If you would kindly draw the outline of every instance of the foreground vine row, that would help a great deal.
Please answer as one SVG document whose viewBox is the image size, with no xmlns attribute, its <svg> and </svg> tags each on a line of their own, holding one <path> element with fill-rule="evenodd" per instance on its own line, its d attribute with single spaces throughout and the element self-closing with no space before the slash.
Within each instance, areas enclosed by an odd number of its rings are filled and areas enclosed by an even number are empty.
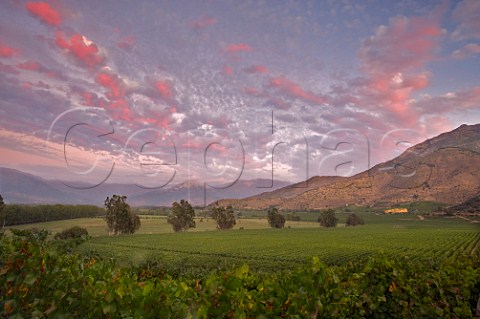
<svg viewBox="0 0 480 319">
<path fill-rule="evenodd" d="M 64 253 L 46 241 L 46 233 L 17 232 L 14 236 L 0 238 L 0 317 L 11 318 L 215 318 L 315 318 L 319 317 L 342 318 L 434 317 L 453 318 L 473 318 L 480 286 L 480 262 L 478 256 L 461 256 L 457 258 L 419 258 L 374 256 L 357 263 L 349 262 L 341 266 L 328 266 L 315 257 L 307 265 L 293 271 L 264 274 L 251 273 L 247 265 L 229 271 L 211 272 L 204 275 L 173 277 L 149 267 L 130 269 L 118 267 L 111 261 Z"/>
</svg>

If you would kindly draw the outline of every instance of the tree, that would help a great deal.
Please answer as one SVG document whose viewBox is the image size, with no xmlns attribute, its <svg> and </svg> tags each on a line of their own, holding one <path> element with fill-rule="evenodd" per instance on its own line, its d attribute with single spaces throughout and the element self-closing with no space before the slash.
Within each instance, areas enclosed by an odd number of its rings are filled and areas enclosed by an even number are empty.
<svg viewBox="0 0 480 319">
<path fill-rule="evenodd" d="M 140 226 L 140 220 L 138 216 L 132 212 L 131 208 L 126 202 L 126 196 L 114 195 L 113 194 L 112 198 L 107 197 L 105 201 L 105 206 L 107 210 L 106 215 L 107 227 L 108 225 L 109 236 L 113 235 L 124 234 L 133 234 Z"/>
<path fill-rule="evenodd" d="M 212 218 L 216 220 L 217 224 L 217 229 L 221 229 L 222 230 L 227 229 L 231 229 L 236 224 L 235 213 L 232 207 L 233 206 L 227 206 L 227 208 L 226 208 L 222 206 L 214 206 L 211 210 L 211 214 Z"/>
<path fill-rule="evenodd" d="M 4 201 L 2 196 L 0 194 L 0 213 L 2 225 L 2 229 L 4 232 L 5 227 L 6 211 L 4 210 L 5 206 Z"/>
<path fill-rule="evenodd" d="M 285 224 L 285 217 L 281 214 L 279 213 L 277 208 L 275 207 L 270 207 L 267 212 L 268 220 L 270 227 L 275 228 L 283 228 Z"/>
<path fill-rule="evenodd" d="M 184 231 L 190 228 L 195 228 L 196 226 L 194 219 L 195 215 L 195 211 L 188 201 L 182 199 L 179 203 L 175 201 L 172 205 L 171 212 L 168 217 L 167 222 L 171 224 L 175 232 Z"/>
<path fill-rule="evenodd" d="M 351 226 L 364 225 L 364 221 L 363 218 L 353 213 L 351 214 L 349 214 L 346 219 L 346 226 Z"/>
<path fill-rule="evenodd" d="M 336 227 L 338 222 L 338 219 L 336 218 L 334 210 L 330 208 L 331 209 L 329 209 L 322 211 L 321 215 L 319 216 L 318 221 L 322 227 Z"/>
</svg>

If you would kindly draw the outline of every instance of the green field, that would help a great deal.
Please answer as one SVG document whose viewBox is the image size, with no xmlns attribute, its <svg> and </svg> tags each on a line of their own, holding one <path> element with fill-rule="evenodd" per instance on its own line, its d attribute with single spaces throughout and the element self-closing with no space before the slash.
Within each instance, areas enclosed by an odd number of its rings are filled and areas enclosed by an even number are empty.
<svg viewBox="0 0 480 319">
<path fill-rule="evenodd" d="M 366 225 L 357 227 L 345 227 L 343 223 L 347 214 L 338 213 L 339 225 L 335 228 L 330 229 L 319 227 L 317 222 L 312 222 L 318 214 L 314 213 L 298 213 L 306 221 L 296 222 L 286 222 L 286 229 L 270 229 L 265 218 L 246 218 L 237 220 L 237 224 L 233 230 L 222 231 L 216 230 L 214 221 L 210 219 L 196 219 L 197 228 L 184 233 L 174 233 L 164 217 L 143 216 L 141 229 L 134 235 L 113 237 L 106 237 L 106 223 L 101 219 L 81 219 L 26 225 L 17 228 L 45 228 L 54 233 L 74 225 L 86 227 L 93 238 L 79 247 L 79 251 L 85 253 L 95 252 L 99 256 L 116 258 L 121 265 L 137 265 L 154 260 L 165 268 L 180 269 L 221 269 L 248 263 L 254 270 L 277 270 L 294 268 L 305 262 L 310 256 L 317 256 L 328 264 L 341 264 L 381 252 L 388 256 L 402 255 L 440 257 L 453 257 L 463 254 L 470 254 L 480 249 L 480 224 L 478 220 L 446 217 L 425 217 L 424 221 L 415 215 L 378 215 L 370 213 L 360 214 L 365 218 Z"/>
</svg>

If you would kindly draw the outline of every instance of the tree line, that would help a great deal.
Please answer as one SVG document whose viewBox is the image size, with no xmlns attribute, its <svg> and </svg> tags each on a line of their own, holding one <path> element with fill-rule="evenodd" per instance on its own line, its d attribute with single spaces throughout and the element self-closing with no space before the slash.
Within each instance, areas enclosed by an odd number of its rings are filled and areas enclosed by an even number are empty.
<svg viewBox="0 0 480 319">
<path fill-rule="evenodd" d="M 0 221 L 2 228 L 8 226 L 44 222 L 69 219 L 97 217 L 105 215 L 105 209 L 91 205 L 62 205 L 58 204 L 54 205 L 33 205 L 13 204 L 5 205 L 2 198 L 0 201 Z"/>
<path fill-rule="evenodd" d="M 91 205 L 38 205 L 34 206 L 13 204 L 6 206 L 0 194 L 0 220 L 3 228 L 6 226 L 41 222 L 79 218 L 104 216 L 106 221 L 109 235 L 133 234 L 138 230 L 141 224 L 140 219 L 127 202 L 127 196 L 115 194 L 111 197 L 107 197 L 102 208 Z M 167 217 L 167 221 L 175 232 L 185 231 L 196 226 L 195 219 L 195 209 L 186 199 L 179 202 L 174 202 Z M 236 224 L 236 214 L 232 206 L 223 207 L 216 203 L 206 212 L 217 222 L 217 229 L 224 230 L 233 228 Z M 268 207 L 267 212 L 268 225 L 273 228 L 284 228 L 286 220 L 299 221 L 300 217 L 294 214 L 289 214 L 285 217 L 276 207 Z M 328 209 L 321 212 L 318 221 L 322 227 L 337 227 L 338 220 L 333 209 Z M 363 219 L 356 214 L 350 213 L 346 220 L 346 226 L 364 225 Z"/>
</svg>

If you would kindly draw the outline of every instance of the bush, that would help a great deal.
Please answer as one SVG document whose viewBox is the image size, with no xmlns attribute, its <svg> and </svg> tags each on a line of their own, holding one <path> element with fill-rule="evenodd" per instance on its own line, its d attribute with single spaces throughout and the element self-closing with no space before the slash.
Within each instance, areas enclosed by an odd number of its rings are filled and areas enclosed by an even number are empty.
<svg viewBox="0 0 480 319">
<path fill-rule="evenodd" d="M 346 219 L 346 226 L 351 226 L 364 225 L 364 219 L 357 215 L 352 213 L 353 214 L 349 214 Z"/>
<path fill-rule="evenodd" d="M 326 227 L 336 227 L 338 222 L 338 220 L 335 215 L 335 213 L 333 209 L 323 210 L 322 212 L 318 219 L 318 223 L 319 222 L 321 226 Z"/>
<path fill-rule="evenodd" d="M 87 229 L 83 228 L 79 226 L 73 226 L 73 227 L 66 229 L 61 232 L 56 234 L 53 238 L 63 240 L 67 239 L 70 239 L 85 238 L 89 236 Z"/>
</svg>

